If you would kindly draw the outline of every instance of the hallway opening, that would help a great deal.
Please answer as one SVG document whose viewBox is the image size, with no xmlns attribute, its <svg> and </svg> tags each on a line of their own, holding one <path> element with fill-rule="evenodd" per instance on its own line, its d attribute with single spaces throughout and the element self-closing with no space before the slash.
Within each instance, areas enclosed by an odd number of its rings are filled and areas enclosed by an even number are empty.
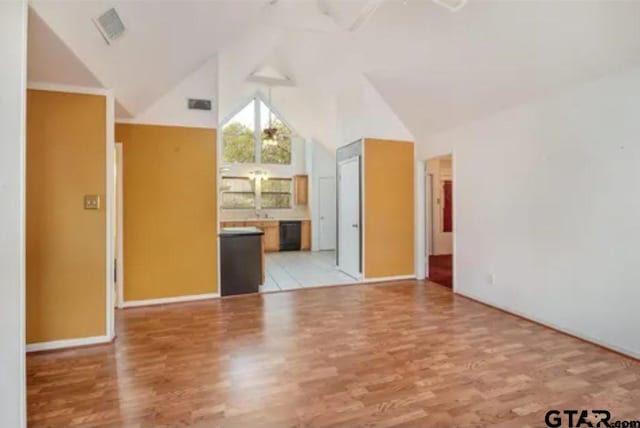
<svg viewBox="0 0 640 428">
<path fill-rule="evenodd" d="M 426 165 L 427 170 L 426 179 L 427 228 L 428 280 L 453 289 L 454 219 L 454 206 L 453 159 L 451 154 L 427 160 Z"/>
</svg>

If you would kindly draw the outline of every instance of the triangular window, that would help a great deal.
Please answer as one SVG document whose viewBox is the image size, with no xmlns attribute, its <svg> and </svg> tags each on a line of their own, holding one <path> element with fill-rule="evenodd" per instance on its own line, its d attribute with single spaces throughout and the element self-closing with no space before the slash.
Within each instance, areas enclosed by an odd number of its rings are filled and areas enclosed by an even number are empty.
<svg viewBox="0 0 640 428">
<path fill-rule="evenodd" d="M 288 165 L 292 164 L 292 132 L 281 117 L 275 113 L 271 107 L 258 96 L 255 96 L 239 111 L 223 124 L 223 161 L 229 163 L 282 164 Z"/>
</svg>

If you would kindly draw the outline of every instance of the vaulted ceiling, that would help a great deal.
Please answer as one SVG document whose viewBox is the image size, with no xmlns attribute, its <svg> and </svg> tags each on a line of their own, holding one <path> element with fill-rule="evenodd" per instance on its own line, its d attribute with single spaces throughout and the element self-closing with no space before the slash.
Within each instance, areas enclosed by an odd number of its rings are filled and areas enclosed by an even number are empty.
<svg viewBox="0 0 640 428">
<path fill-rule="evenodd" d="M 640 2 L 611 0 L 549 1 L 540 0 L 506 1 L 471 0 L 460 11 L 452 13 L 430 1 L 409 0 L 405 2 L 386 1 L 357 34 L 358 48 L 364 55 L 363 70 L 415 135 L 422 135 L 451 127 L 579 84 L 640 61 Z"/>
<path fill-rule="evenodd" d="M 357 76 L 366 76 L 393 110 L 417 138 L 553 93 L 640 62 L 640 2 L 619 0 L 541 1 L 470 0 L 463 9 L 453 13 L 429 0 L 304 0 L 126 1 L 122 0 L 64 1 L 33 0 L 32 8 L 36 15 L 30 20 L 30 74 L 39 80 L 95 82 L 114 89 L 119 105 L 119 117 L 137 115 L 213 56 L 235 50 L 229 57 L 239 63 L 239 80 L 265 64 L 292 78 L 299 87 L 311 88 L 324 94 L 337 94 Z M 127 27 L 127 34 L 111 45 L 106 44 L 90 19 L 115 6 Z M 362 24 L 354 31 L 348 31 L 356 21 Z"/>
<path fill-rule="evenodd" d="M 81 1 L 41 1 L 31 1 L 32 8 L 40 17 L 85 65 L 105 87 L 112 88 L 123 110 L 119 111 L 120 115 L 131 115 L 139 113 L 188 74 L 200 66 L 245 30 L 248 23 L 253 22 L 260 11 L 264 6 L 264 2 L 256 0 L 174 1 L 153 0 L 149 1 L 103 0 Z M 110 45 L 106 44 L 92 20 L 100 15 L 111 7 L 115 7 L 127 29 L 124 36 Z M 39 68 L 49 68 L 52 64 L 38 64 Z"/>
</svg>

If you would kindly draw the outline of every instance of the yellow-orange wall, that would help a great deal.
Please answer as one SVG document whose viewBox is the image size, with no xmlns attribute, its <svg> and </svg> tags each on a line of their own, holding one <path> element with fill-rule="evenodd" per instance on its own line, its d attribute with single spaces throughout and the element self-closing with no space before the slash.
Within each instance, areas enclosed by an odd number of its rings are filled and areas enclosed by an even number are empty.
<svg viewBox="0 0 640 428">
<path fill-rule="evenodd" d="M 27 208 L 26 231 L 27 236 L 26 309 L 27 343 L 32 343 L 106 335 L 106 214 L 104 200 L 106 192 L 106 97 L 102 96 L 35 90 L 29 90 L 27 96 Z M 83 210 L 83 199 L 85 194 L 99 194 L 102 200 L 100 210 Z"/>
<path fill-rule="evenodd" d="M 116 124 L 116 142 L 123 142 L 124 278 L 124 301 L 134 301 L 194 295 L 218 292 L 217 267 L 217 194 L 216 129 L 130 124 Z"/>
<path fill-rule="evenodd" d="M 370 139 L 364 139 L 364 216 L 365 220 L 364 241 L 364 261 L 365 275 L 366 279 L 414 274 L 414 145 L 410 142 Z"/>
</svg>

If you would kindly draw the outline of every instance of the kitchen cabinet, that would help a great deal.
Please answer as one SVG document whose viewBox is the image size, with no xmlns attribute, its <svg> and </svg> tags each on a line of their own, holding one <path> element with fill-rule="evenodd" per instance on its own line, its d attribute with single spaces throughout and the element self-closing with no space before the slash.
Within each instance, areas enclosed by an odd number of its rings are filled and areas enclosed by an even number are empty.
<svg viewBox="0 0 640 428">
<path fill-rule="evenodd" d="M 295 205 L 308 205 L 308 175 L 294 175 L 294 193 Z"/>
<path fill-rule="evenodd" d="M 264 248 L 265 252 L 270 252 L 279 251 L 280 242 L 279 235 L 279 222 L 265 222 L 263 226 L 259 226 L 264 232 Z"/>
<path fill-rule="evenodd" d="M 221 228 L 230 227 L 253 227 L 261 229 L 264 233 L 262 238 L 262 242 L 264 252 L 275 252 L 280 251 L 280 222 L 277 220 L 251 220 L 247 221 L 221 221 Z M 311 251 L 311 220 L 302 220 L 300 223 L 300 249 L 304 251 Z"/>
<path fill-rule="evenodd" d="M 306 251 L 311 250 L 311 222 L 307 220 L 301 221 L 301 250 Z"/>
<path fill-rule="evenodd" d="M 243 227 L 247 226 L 246 222 L 240 221 L 225 221 L 221 222 L 221 228 L 234 227 Z"/>
<path fill-rule="evenodd" d="M 231 227 L 255 227 L 260 229 L 264 232 L 263 241 L 263 247 L 265 252 L 279 251 L 279 221 L 224 221 L 220 223 L 222 228 Z"/>
</svg>

